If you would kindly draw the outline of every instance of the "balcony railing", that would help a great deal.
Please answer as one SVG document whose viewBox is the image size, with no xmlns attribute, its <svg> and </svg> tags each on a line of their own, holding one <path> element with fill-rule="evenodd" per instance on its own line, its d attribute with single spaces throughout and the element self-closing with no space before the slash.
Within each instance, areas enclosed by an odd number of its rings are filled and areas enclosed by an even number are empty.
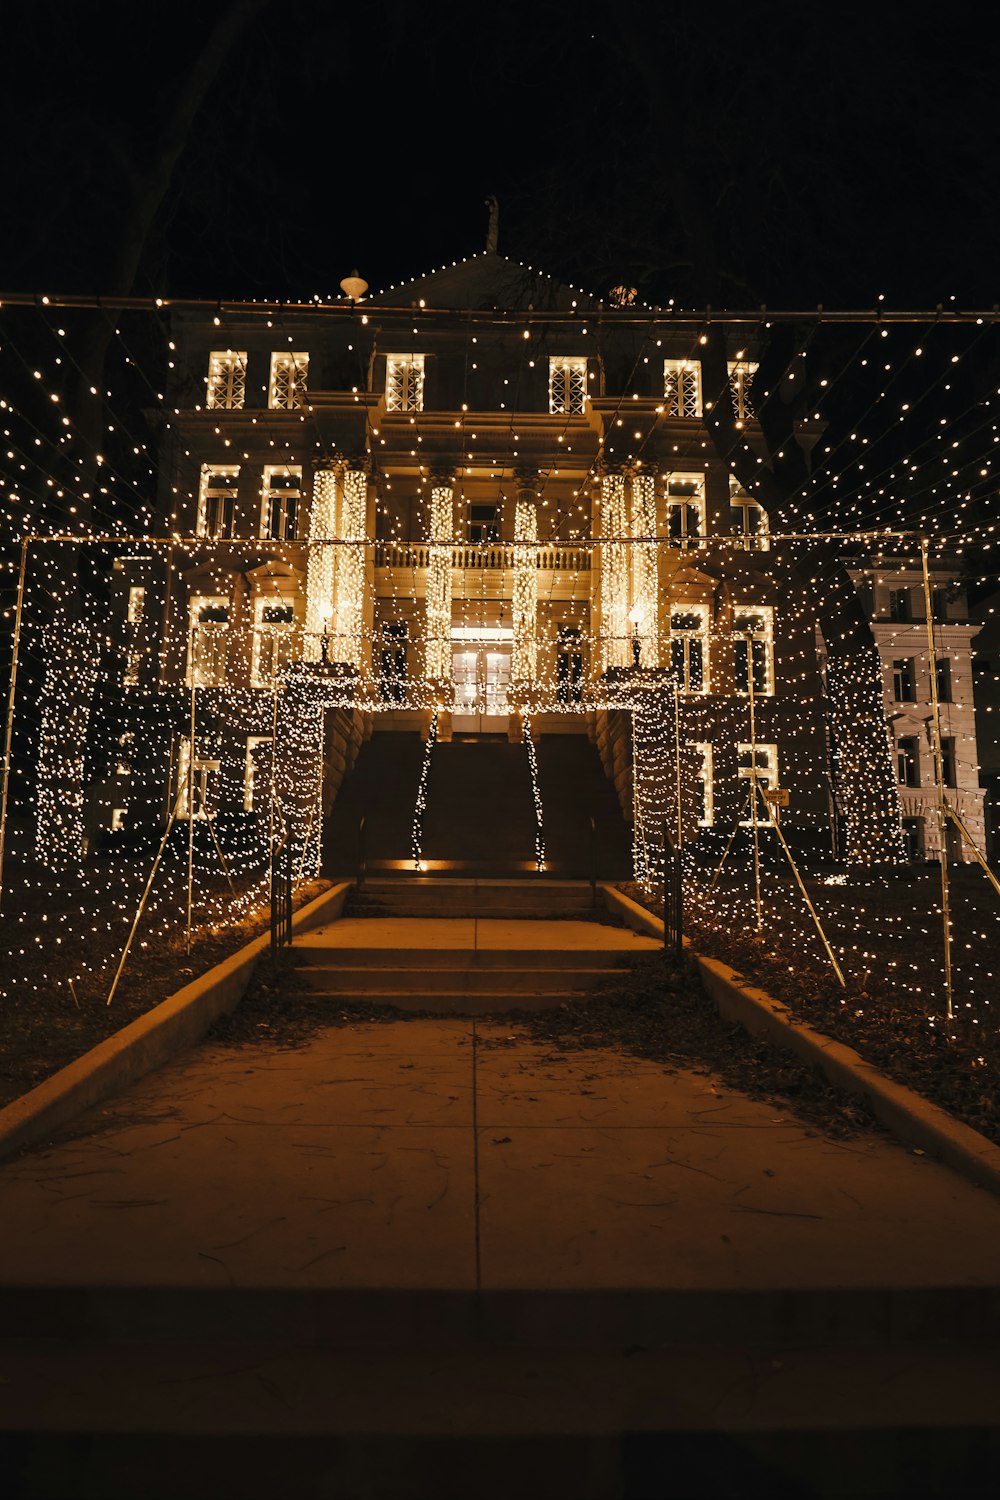
<svg viewBox="0 0 1000 1500">
<path fill-rule="evenodd" d="M 489 546 L 459 546 L 451 548 L 451 564 L 453 568 L 468 570 L 500 570 L 513 569 L 518 549 L 514 544 L 500 544 Z M 591 567 L 591 550 L 585 547 L 551 545 L 534 548 L 536 565 L 539 570 L 556 572 L 589 571 Z M 380 542 L 375 547 L 375 567 L 407 569 L 427 568 L 430 562 L 431 544 L 403 544 Z"/>
</svg>

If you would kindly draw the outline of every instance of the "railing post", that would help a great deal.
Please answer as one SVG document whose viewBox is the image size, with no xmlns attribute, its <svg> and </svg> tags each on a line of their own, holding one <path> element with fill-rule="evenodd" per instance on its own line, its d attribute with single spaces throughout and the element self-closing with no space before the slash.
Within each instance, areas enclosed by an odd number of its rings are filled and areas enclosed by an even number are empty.
<svg viewBox="0 0 1000 1500">
<path fill-rule="evenodd" d="M 590 828 L 590 880 L 592 891 L 592 903 L 596 908 L 597 902 L 598 853 L 597 844 L 597 828 L 595 815 L 591 814 L 589 818 Z"/>
<path fill-rule="evenodd" d="M 358 862 L 357 887 L 359 891 L 363 888 L 366 872 L 366 816 L 362 815 L 359 822 L 358 831 Z"/>
<path fill-rule="evenodd" d="M 664 817 L 663 833 L 664 950 L 672 953 L 675 959 L 681 959 L 683 949 L 682 874 L 680 848 L 674 846 L 670 836 L 668 819 Z"/>
</svg>

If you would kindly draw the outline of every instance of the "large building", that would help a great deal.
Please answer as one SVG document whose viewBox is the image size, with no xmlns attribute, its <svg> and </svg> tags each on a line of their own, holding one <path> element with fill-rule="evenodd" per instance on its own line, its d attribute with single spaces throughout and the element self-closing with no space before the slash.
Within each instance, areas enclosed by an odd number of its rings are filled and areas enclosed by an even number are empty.
<svg viewBox="0 0 1000 1500">
<path fill-rule="evenodd" d="M 340 784 L 371 735 L 523 740 L 529 761 L 540 738 L 588 736 L 633 831 L 637 872 L 654 867 L 664 824 L 710 852 L 736 830 L 770 822 L 754 787 L 789 790 L 781 827 L 799 848 L 832 855 L 838 835 L 837 745 L 826 703 L 814 611 L 784 543 L 769 536 L 766 514 L 721 462 L 708 430 L 697 332 L 620 294 L 611 308 L 489 252 L 378 295 L 321 307 L 174 314 L 159 499 L 158 545 L 122 559 L 117 572 L 125 631 L 121 757 L 91 820 L 133 829 L 169 814 L 214 812 L 252 841 L 284 819 L 303 868 L 317 868 Z M 909 806 L 913 775 L 923 776 L 921 684 L 915 680 L 896 730 L 901 779 L 913 854 L 931 849 L 922 802 Z M 753 350 L 729 349 L 729 401 L 748 443 L 760 445 L 752 410 Z M 949 616 L 952 703 L 967 700 L 967 624 Z M 892 660 L 918 659 L 893 619 Z M 881 622 L 884 589 L 914 588 L 880 576 L 871 604 Z"/>
</svg>

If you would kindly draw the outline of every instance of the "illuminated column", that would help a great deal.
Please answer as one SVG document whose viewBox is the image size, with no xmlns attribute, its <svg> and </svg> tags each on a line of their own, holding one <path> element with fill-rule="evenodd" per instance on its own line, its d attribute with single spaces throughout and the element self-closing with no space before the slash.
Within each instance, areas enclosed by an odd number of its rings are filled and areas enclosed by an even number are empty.
<svg viewBox="0 0 1000 1500">
<path fill-rule="evenodd" d="M 339 533 L 339 476 L 343 464 L 335 457 L 318 460 L 315 470 L 308 539 L 311 544 L 308 555 L 304 660 L 317 662 L 328 656 L 323 643 L 328 643 L 334 608 L 337 562 L 337 547 L 319 544 L 335 540 Z"/>
<path fill-rule="evenodd" d="M 327 550 L 335 552 L 335 611 L 331 660 L 348 664 L 360 670 L 363 657 L 366 566 L 366 541 L 368 497 L 368 460 L 352 459 L 342 473 L 339 536 L 348 545 Z"/>
<path fill-rule="evenodd" d="M 432 473 L 432 487 L 430 500 L 429 553 L 426 600 L 426 641 L 425 676 L 428 682 L 440 684 L 450 682 L 452 674 L 451 620 L 452 606 L 452 542 L 454 526 L 454 506 L 453 499 L 454 473 L 450 470 L 437 470 Z"/>
<path fill-rule="evenodd" d="M 637 469 L 632 474 L 632 522 L 631 531 L 634 543 L 631 549 L 631 600 L 630 621 L 634 636 L 638 637 L 640 648 L 640 666 L 645 667 L 658 667 L 658 614 L 657 549 L 655 543 L 635 545 L 636 539 L 656 536 L 655 472 L 649 468 Z"/>
<path fill-rule="evenodd" d="M 602 541 L 600 548 L 600 656 L 602 670 L 631 665 L 631 651 L 629 641 L 629 590 L 628 525 L 626 508 L 625 477 L 621 470 L 606 469 L 601 476 L 601 504 L 600 535 L 605 539 L 622 539 Z"/>
<path fill-rule="evenodd" d="M 511 673 L 513 684 L 526 687 L 537 678 L 538 552 L 534 546 L 517 546 L 516 543 L 535 543 L 538 539 L 537 496 L 535 486 L 537 482 L 537 470 L 522 468 L 514 472 L 519 484 L 515 507 L 514 535 L 515 543 L 512 603 L 513 644 Z"/>
</svg>

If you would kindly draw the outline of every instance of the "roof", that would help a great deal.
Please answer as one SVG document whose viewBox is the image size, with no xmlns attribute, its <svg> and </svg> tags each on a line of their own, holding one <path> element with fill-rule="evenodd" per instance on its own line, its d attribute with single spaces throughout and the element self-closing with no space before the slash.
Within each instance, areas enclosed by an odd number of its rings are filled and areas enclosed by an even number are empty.
<svg viewBox="0 0 1000 1500">
<path fill-rule="evenodd" d="M 584 311 L 598 309 L 598 299 L 585 291 L 564 285 L 542 272 L 493 252 L 485 251 L 366 297 L 365 304 L 390 307 L 416 305 L 423 301 L 429 309 L 555 309 L 571 311 L 574 307 Z"/>
</svg>

